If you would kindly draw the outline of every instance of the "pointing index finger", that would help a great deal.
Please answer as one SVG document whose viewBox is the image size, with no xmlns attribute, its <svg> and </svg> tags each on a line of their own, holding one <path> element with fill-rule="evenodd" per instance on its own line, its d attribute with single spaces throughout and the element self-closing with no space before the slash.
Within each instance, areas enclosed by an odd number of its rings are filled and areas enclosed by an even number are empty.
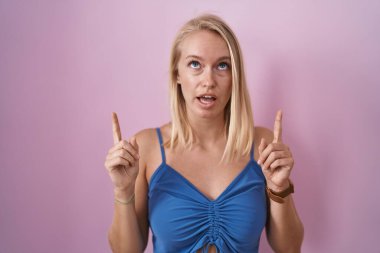
<svg viewBox="0 0 380 253">
<path fill-rule="evenodd" d="M 112 118 L 113 134 L 114 144 L 115 144 L 121 141 L 122 139 L 119 123 L 117 115 L 114 111 L 112 114 Z"/>
<path fill-rule="evenodd" d="M 274 126 L 274 137 L 273 142 L 276 143 L 282 142 L 282 110 L 278 110 L 277 112 L 275 121 Z"/>
</svg>

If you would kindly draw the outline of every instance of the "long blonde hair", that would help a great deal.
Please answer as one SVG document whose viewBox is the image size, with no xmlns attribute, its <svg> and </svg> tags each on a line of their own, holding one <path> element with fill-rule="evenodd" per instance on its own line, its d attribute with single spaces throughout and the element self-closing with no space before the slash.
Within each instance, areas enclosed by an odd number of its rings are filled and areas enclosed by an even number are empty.
<svg viewBox="0 0 380 253">
<path fill-rule="evenodd" d="M 228 102 L 224 111 L 225 125 L 227 140 L 226 146 L 220 162 L 229 162 L 239 158 L 248 154 L 252 147 L 254 136 L 254 129 L 253 118 L 249 94 L 247 89 L 244 69 L 242 56 L 240 47 L 236 37 L 230 27 L 220 18 L 211 14 L 204 14 L 188 21 L 179 31 L 172 46 L 170 62 L 170 81 L 169 86 L 171 115 L 172 119 L 171 138 L 165 144 L 166 147 L 173 148 L 179 145 L 187 148 L 191 148 L 194 141 L 194 134 L 187 117 L 185 101 L 181 89 L 177 83 L 178 69 L 178 64 L 180 57 L 180 51 L 179 47 L 181 43 L 187 36 L 193 32 L 201 30 L 206 30 L 214 32 L 221 36 L 227 43 L 231 58 L 232 72 L 232 91 L 230 100 Z"/>
</svg>

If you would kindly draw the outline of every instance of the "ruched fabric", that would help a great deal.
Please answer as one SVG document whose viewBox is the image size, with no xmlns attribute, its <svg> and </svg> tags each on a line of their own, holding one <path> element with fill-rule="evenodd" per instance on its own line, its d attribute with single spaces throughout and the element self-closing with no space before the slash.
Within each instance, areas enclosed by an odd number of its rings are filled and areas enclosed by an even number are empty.
<svg viewBox="0 0 380 253">
<path fill-rule="evenodd" d="M 214 245 L 218 252 L 225 253 L 233 252 L 244 253 L 258 252 L 260 237 L 266 222 L 267 207 L 265 191 L 265 179 L 260 167 L 253 158 L 253 148 L 252 146 L 250 160 L 245 167 L 223 192 L 214 200 L 210 200 L 189 181 L 173 168 L 166 163 L 164 149 L 162 145 L 162 136 L 159 128 L 156 128 L 161 149 L 162 162 L 151 177 L 149 184 L 149 220 L 153 236 L 154 253 L 188 253 L 196 252 L 200 249 L 204 252 L 208 252 L 209 246 Z"/>
</svg>

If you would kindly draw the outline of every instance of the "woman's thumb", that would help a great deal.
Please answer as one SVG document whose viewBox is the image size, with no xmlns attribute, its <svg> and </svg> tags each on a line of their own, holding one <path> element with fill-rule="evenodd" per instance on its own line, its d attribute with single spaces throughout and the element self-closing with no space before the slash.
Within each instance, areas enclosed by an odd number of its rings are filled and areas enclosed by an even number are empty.
<svg viewBox="0 0 380 253">
<path fill-rule="evenodd" d="M 258 148 L 259 152 L 259 154 L 260 156 L 263 151 L 265 146 L 265 140 L 262 138 L 260 142 L 260 144 Z"/>
</svg>

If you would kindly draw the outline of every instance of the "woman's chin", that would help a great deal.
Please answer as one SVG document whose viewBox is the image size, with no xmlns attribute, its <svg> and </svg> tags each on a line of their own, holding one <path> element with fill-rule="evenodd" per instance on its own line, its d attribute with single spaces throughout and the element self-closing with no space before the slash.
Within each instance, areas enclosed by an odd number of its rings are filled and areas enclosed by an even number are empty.
<svg viewBox="0 0 380 253">
<path fill-rule="evenodd" d="M 218 112 L 214 110 L 198 110 L 196 114 L 192 114 L 197 118 L 202 119 L 207 119 L 211 120 L 213 119 L 217 119 L 221 117 L 223 118 L 224 117 L 224 113 L 222 112 Z"/>
</svg>

